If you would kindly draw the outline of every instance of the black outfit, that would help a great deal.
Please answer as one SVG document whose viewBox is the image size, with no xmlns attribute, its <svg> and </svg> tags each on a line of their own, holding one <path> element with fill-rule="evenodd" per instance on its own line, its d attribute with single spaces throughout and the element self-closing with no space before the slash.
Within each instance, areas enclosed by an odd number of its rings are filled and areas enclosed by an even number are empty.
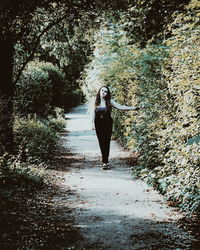
<svg viewBox="0 0 200 250">
<path fill-rule="evenodd" d="M 102 155 L 102 162 L 104 163 L 108 163 L 108 160 L 110 148 L 110 142 L 111 138 L 113 121 L 111 115 L 111 113 L 109 109 L 105 107 L 106 108 L 96 108 L 95 113 L 95 121 L 94 121 L 96 132 L 100 147 Z"/>
</svg>

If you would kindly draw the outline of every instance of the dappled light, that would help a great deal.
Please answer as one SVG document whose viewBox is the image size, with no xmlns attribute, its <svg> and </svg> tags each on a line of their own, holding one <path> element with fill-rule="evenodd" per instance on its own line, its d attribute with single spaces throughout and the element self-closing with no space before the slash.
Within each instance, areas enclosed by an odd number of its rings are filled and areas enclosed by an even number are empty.
<svg viewBox="0 0 200 250">
<path fill-rule="evenodd" d="M 138 179 L 134 180 L 131 177 L 131 168 L 123 159 L 130 157 L 130 153 L 119 146 L 116 142 L 112 141 L 111 146 L 111 153 L 110 160 L 111 170 L 102 170 L 100 162 L 100 152 L 95 134 L 91 132 L 90 140 L 88 137 L 86 128 L 89 128 L 90 122 L 87 118 L 86 107 L 82 105 L 72 110 L 67 116 L 70 117 L 67 124 L 68 136 L 65 146 L 70 149 L 79 156 L 79 160 L 71 163 L 69 171 L 64 174 L 63 184 L 70 188 L 74 193 L 72 196 L 68 197 L 69 207 L 72 208 L 72 213 L 76 219 L 76 223 L 75 227 L 79 228 L 80 232 L 84 239 L 79 243 L 79 247 L 90 248 L 93 244 L 97 246 L 112 249 L 122 248 L 127 249 L 131 247 L 138 249 L 142 247 L 146 248 L 150 246 L 159 248 L 168 244 L 173 248 L 178 247 L 189 247 L 192 239 L 190 235 L 180 229 L 175 223 L 185 216 L 176 209 L 168 206 L 161 195 L 146 184 L 145 182 Z M 85 115 L 83 128 L 79 125 Z M 75 136 L 74 131 L 79 131 Z M 79 114 L 81 119 L 77 119 Z"/>
<path fill-rule="evenodd" d="M 200 173 L 200 105 L 200 86 L 199 63 L 200 53 L 199 0 L 92 0 L 19 0 L 11 1 L 1 0 L 0 5 L 0 67 L 1 71 L 0 92 L 0 208 L 2 212 L 0 218 L 0 249 L 42 249 L 96 249 L 123 249 L 199 249 Z"/>
</svg>

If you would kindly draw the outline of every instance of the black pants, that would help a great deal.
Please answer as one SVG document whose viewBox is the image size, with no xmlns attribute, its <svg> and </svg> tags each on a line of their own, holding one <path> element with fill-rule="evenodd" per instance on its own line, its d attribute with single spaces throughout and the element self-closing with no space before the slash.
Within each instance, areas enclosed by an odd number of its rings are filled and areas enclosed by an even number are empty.
<svg viewBox="0 0 200 250">
<path fill-rule="evenodd" d="M 95 126 L 96 132 L 100 147 L 102 156 L 102 162 L 104 163 L 108 163 L 108 160 L 110 148 L 110 143 L 112 131 L 112 127 L 113 123 L 112 119 L 110 116 L 108 117 L 101 118 L 97 117 L 95 119 Z"/>
</svg>

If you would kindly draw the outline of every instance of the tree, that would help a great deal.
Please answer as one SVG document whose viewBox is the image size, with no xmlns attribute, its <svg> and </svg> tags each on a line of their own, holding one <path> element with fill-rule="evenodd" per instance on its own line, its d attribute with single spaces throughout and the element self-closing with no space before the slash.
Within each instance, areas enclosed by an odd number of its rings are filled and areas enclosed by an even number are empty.
<svg viewBox="0 0 200 250">
<path fill-rule="evenodd" d="M 0 60 L 1 78 L 0 97 L 7 100 L 7 105 L 2 108 L 2 117 L 7 117 L 1 120 L 0 128 L 1 132 L 1 144 L 5 150 L 10 150 L 13 141 L 12 130 L 12 118 L 14 87 L 14 83 L 16 83 L 29 60 L 32 58 L 42 36 L 54 26 L 59 23 L 64 19 L 69 21 L 73 19 L 79 19 L 82 12 L 88 13 L 88 15 L 94 16 L 94 14 L 98 15 L 101 11 L 124 9 L 127 5 L 129 1 L 123 1 L 123 2 L 116 0 L 110 1 L 106 0 L 102 1 L 98 0 L 93 1 L 89 0 L 82 1 L 76 0 L 60 0 L 56 2 L 53 0 L 35 0 L 31 1 L 27 0 L 18 0 L 14 1 L 2 1 L 0 4 L 0 20 L 1 24 L 0 31 L 0 54 L 1 62 Z M 23 63 L 21 69 L 14 74 L 14 48 L 17 41 L 24 39 L 24 44 L 30 44 L 29 55 Z M 43 24 L 43 29 L 38 32 L 37 28 L 38 21 L 43 21 L 43 16 L 39 14 L 41 12 L 46 12 L 47 18 Z M 33 30 L 37 30 L 35 36 L 31 36 Z"/>
<path fill-rule="evenodd" d="M 169 32 L 166 32 L 167 25 L 171 23 L 173 18 L 172 17 L 175 12 L 179 12 L 184 10 L 184 6 L 191 0 L 134 0 L 129 7 L 128 11 L 124 15 L 124 21 L 125 19 L 124 27 L 130 39 L 129 44 L 139 43 L 141 47 L 145 47 L 145 46 L 149 40 L 156 42 L 171 35 Z"/>
</svg>

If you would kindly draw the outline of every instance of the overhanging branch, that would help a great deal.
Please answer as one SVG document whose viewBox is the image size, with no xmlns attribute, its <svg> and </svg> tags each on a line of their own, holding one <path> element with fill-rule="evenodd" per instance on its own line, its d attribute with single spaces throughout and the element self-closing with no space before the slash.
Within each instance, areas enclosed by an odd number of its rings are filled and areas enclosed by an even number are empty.
<svg viewBox="0 0 200 250">
<path fill-rule="evenodd" d="M 64 15 L 59 18 L 55 21 L 51 23 L 45 28 L 44 29 L 39 35 L 36 40 L 31 53 L 30 54 L 23 64 L 21 68 L 18 73 L 14 82 L 14 85 L 16 85 L 16 83 L 17 83 L 25 68 L 28 63 L 33 57 L 38 46 L 40 42 L 41 37 L 53 27 L 67 17 L 68 13 L 65 13 Z"/>
</svg>

